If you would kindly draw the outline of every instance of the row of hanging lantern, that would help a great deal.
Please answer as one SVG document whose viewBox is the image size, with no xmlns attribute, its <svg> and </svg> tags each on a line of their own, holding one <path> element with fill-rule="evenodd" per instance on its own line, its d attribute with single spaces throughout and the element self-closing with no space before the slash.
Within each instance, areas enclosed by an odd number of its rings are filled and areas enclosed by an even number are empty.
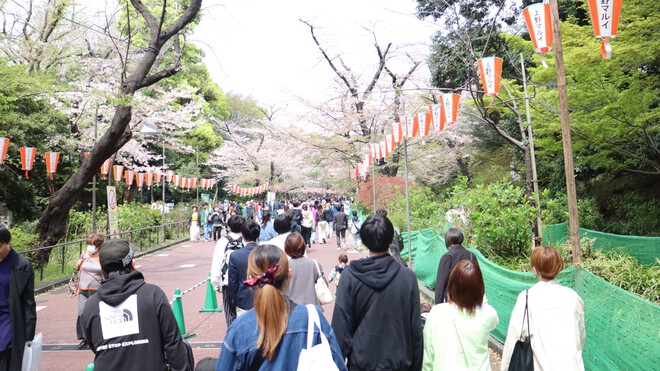
<svg viewBox="0 0 660 371">
<path fill-rule="evenodd" d="M 602 39 L 601 48 L 601 54 L 603 59 L 607 60 L 611 59 L 612 50 L 610 43 L 610 39 L 616 37 L 618 30 L 618 26 L 622 0 L 588 0 L 588 4 L 591 18 L 594 30 L 595 37 Z M 523 11 L 523 15 L 532 41 L 536 52 L 541 53 L 541 61 L 544 67 L 548 67 L 544 59 L 543 54 L 549 52 L 552 48 L 553 37 L 550 5 L 546 3 L 535 3 L 526 7 Z"/>
<path fill-rule="evenodd" d="M 255 187 L 241 187 L 236 185 L 232 185 L 227 188 L 231 193 L 242 196 L 252 196 L 260 194 L 269 189 L 269 182 L 265 182 L 263 185 Z"/>
<path fill-rule="evenodd" d="M 150 188 L 152 184 L 159 184 L 164 176 L 166 182 L 173 186 L 182 190 L 188 190 L 195 189 L 199 187 L 207 190 L 215 186 L 215 179 L 210 179 L 204 178 L 200 179 L 196 177 L 183 177 L 174 173 L 173 171 L 168 170 L 164 173 L 158 171 L 144 173 L 126 169 L 123 165 L 112 165 L 112 174 L 115 182 L 122 182 L 122 177 L 129 188 L 134 184 L 140 189 L 145 185 Z M 107 159 L 101 167 L 101 173 L 106 180 L 110 171 L 111 159 Z"/>
<path fill-rule="evenodd" d="M 385 135 L 384 139 L 378 142 L 369 144 L 370 153 L 366 154 L 362 162 L 358 163 L 357 167 L 350 169 L 351 180 L 354 181 L 360 176 L 365 180 L 371 165 L 383 158 L 387 157 L 395 151 L 396 147 L 402 140 L 405 135 L 406 138 L 421 137 L 426 137 L 432 132 L 442 132 L 448 125 L 457 123 L 458 106 L 460 99 L 460 94 L 442 94 L 439 98 L 440 104 L 429 105 L 427 112 L 421 114 L 417 113 L 410 117 L 400 116 L 397 122 L 392 123 L 392 134 Z"/>
<path fill-rule="evenodd" d="M 105 180 L 112 169 L 115 182 L 121 182 L 122 176 L 129 187 L 134 184 L 141 189 L 145 184 L 149 189 L 153 183 L 157 184 L 160 183 L 162 175 L 161 171 L 149 172 L 139 172 L 127 169 L 122 165 L 111 165 L 113 159 L 106 159 L 99 170 Z M 167 182 L 178 188 L 190 190 L 192 188 L 197 188 L 198 180 L 201 188 L 208 189 L 212 188 L 215 184 L 215 179 L 208 179 L 188 178 L 175 175 L 173 171 L 167 171 L 165 174 Z M 25 172 L 25 178 L 29 180 L 28 173 L 33 168 L 37 152 L 37 148 L 33 147 L 20 147 L 20 152 L 22 168 Z M 54 175 L 57 171 L 60 156 L 60 152 L 45 152 L 44 155 L 47 173 L 52 181 Z M 0 138 L 0 164 L 4 163 L 10 141 L 9 138 Z M 84 152 L 85 157 L 89 156 L 89 152 Z"/>
</svg>

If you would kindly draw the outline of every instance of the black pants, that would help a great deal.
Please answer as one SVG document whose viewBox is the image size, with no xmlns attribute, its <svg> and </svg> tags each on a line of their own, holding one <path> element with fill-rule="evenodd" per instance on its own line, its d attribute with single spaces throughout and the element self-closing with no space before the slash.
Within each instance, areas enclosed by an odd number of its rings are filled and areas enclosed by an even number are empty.
<svg viewBox="0 0 660 371">
<path fill-rule="evenodd" d="M 221 238 L 221 236 L 222 226 L 213 226 L 213 240 L 216 241 Z"/>
<path fill-rule="evenodd" d="M 11 348 L 4 351 L 0 352 L 0 371 L 5 371 L 9 370 L 10 365 L 11 355 L 12 349 Z"/>
<path fill-rule="evenodd" d="M 303 226 L 301 226 L 301 233 L 304 238 L 305 242 L 307 246 L 311 246 L 310 240 L 311 238 L 312 228 L 308 228 Z"/>
<path fill-rule="evenodd" d="M 345 243 L 346 237 L 346 229 L 337 229 L 336 231 L 337 243 L 337 247 L 341 247 L 341 243 Z"/>
</svg>

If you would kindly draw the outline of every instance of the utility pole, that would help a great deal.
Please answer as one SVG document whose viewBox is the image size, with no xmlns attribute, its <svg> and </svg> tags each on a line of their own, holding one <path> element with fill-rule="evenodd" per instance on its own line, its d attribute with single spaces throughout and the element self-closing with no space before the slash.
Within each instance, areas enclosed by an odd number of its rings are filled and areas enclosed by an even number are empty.
<svg viewBox="0 0 660 371">
<path fill-rule="evenodd" d="M 92 203 L 92 229 L 93 233 L 97 233 L 97 211 L 96 188 L 96 175 L 93 176 Z M 94 144 L 96 145 L 98 134 L 98 105 L 97 103 L 95 113 L 94 128 L 95 140 Z"/>
<path fill-rule="evenodd" d="M 408 255 L 410 263 L 410 269 L 414 271 L 414 260 L 412 255 L 411 242 L 411 234 L 410 211 L 410 205 L 409 184 L 408 167 L 407 144 L 407 133 L 403 136 L 404 148 L 404 159 L 405 181 L 406 210 L 407 230 L 407 237 Z"/>
<path fill-rule="evenodd" d="M 533 246 L 539 246 L 542 242 L 541 210 L 538 186 L 538 182 L 533 135 L 531 121 L 529 97 L 527 89 L 526 74 L 523 55 L 521 52 L 520 57 L 522 72 L 525 101 L 526 115 L 528 134 L 528 144 L 530 153 L 532 170 L 532 179 L 536 205 L 537 209 L 537 235 Z"/>
<path fill-rule="evenodd" d="M 571 232 L 571 241 L 574 265 L 579 266 L 581 262 L 579 224 L 575 180 L 570 126 L 567 95 L 566 84 L 565 70 L 560 29 L 560 24 L 558 6 L 558 0 L 550 0 L 550 5 L 552 16 L 553 44 L 556 64 L 557 84 L 559 96 L 560 114 L 561 121 L 563 150 L 568 201 L 569 205 L 569 220 Z"/>
<path fill-rule="evenodd" d="M 199 167 L 198 149 L 197 145 L 195 148 L 196 158 L 196 169 L 198 181 L 199 181 L 200 174 Z M 196 184 L 196 204 L 199 205 L 199 186 L 198 188 Z"/>
<path fill-rule="evenodd" d="M 373 199 L 373 212 L 375 215 L 376 209 L 376 189 L 375 172 L 376 160 L 374 159 L 372 167 L 372 179 Z"/>
</svg>

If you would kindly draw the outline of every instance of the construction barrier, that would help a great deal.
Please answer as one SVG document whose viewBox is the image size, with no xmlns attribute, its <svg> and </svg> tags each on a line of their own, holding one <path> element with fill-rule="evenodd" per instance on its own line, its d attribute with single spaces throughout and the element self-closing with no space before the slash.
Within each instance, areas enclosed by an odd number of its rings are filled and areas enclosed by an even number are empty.
<svg viewBox="0 0 660 371">
<path fill-rule="evenodd" d="M 642 264 L 646 266 L 658 265 L 660 257 L 660 237 L 630 236 L 613 234 L 580 228 L 580 236 L 594 240 L 592 248 L 604 251 L 616 250 L 636 258 Z M 569 232 L 568 233 L 569 223 L 560 223 L 544 226 L 543 229 L 543 243 L 547 245 L 556 246 L 565 242 L 568 238 Z"/>
<path fill-rule="evenodd" d="M 623 369 L 646 370 L 656 369 L 660 359 L 660 306 L 617 287 L 594 275 L 587 270 L 571 267 L 562 271 L 556 278 L 560 283 L 575 290 L 584 300 L 586 339 L 583 355 L 585 370 L 600 370 Z M 509 319 L 519 293 L 538 282 L 533 274 L 508 270 L 489 261 L 476 248 L 469 248 L 478 258 L 484 279 L 488 301 L 496 310 L 499 316 L 499 324 L 492 334 L 497 340 L 504 342 L 508 329 Z M 447 250 L 444 243 L 444 236 L 432 229 L 411 232 L 411 248 L 414 260 L 414 270 L 419 280 L 427 287 L 434 288 L 438 265 L 441 257 Z M 406 258 L 408 250 L 404 248 L 401 255 Z M 403 233 L 404 244 L 407 244 L 407 233 Z"/>
</svg>

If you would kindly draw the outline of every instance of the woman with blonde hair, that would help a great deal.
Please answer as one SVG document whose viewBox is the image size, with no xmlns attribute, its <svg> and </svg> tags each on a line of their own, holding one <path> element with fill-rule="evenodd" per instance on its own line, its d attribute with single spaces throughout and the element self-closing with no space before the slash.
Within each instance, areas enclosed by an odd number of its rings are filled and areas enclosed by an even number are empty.
<svg viewBox="0 0 660 371">
<path fill-rule="evenodd" d="M 501 370 L 508 370 L 515 344 L 521 337 L 529 337 L 533 354 L 534 370 L 584 370 L 582 351 L 585 343 L 584 306 L 582 299 L 575 291 L 558 283 L 555 278 L 563 268 L 563 260 L 557 250 L 551 247 L 540 246 L 533 249 L 530 260 L 533 273 L 539 281 L 529 289 L 520 293 L 511 315 L 508 331 L 502 356 Z"/>
<path fill-rule="evenodd" d="M 308 312 L 305 306 L 297 305 L 285 295 L 290 276 L 289 262 L 286 255 L 278 246 L 268 245 L 260 245 L 251 252 L 248 258 L 248 279 L 243 284 L 254 289 L 254 308 L 237 318 L 229 328 L 222 345 L 219 359 L 216 365 L 216 371 L 249 370 L 296 370 L 301 350 L 307 347 Z M 334 362 L 339 370 L 346 370 L 341 352 L 334 333 L 329 324 L 318 308 L 316 309 L 320 322 L 320 330 L 328 340 Z M 320 334 L 318 326 L 314 326 L 315 345 L 319 343 Z"/>
<path fill-rule="evenodd" d="M 101 246 L 105 239 L 102 235 L 94 233 L 88 236 L 86 240 L 86 249 L 82 254 L 80 258 L 77 262 L 77 270 L 79 270 L 79 277 L 78 288 L 76 294 L 78 298 L 78 312 L 76 324 L 76 329 L 77 337 L 80 341 L 78 348 L 81 349 L 87 347 L 87 342 L 84 338 L 83 330 L 80 323 L 80 317 L 83 311 L 86 302 L 88 298 L 97 292 L 101 285 L 102 278 L 102 272 L 101 265 L 99 261 L 99 254 Z"/>
<path fill-rule="evenodd" d="M 491 370 L 488 349 L 488 340 L 490 332 L 497 326 L 499 320 L 496 310 L 485 301 L 485 288 L 482 274 L 478 263 L 470 260 L 460 260 L 450 274 L 447 286 L 448 302 L 436 305 L 430 312 L 427 317 L 424 329 L 424 352 L 422 370 L 426 371 L 437 370 Z"/>
</svg>

